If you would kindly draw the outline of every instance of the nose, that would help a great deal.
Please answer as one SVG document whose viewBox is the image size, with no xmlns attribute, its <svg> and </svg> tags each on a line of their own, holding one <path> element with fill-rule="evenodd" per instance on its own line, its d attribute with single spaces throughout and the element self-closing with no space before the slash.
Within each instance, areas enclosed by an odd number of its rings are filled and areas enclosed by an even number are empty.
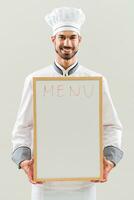
<svg viewBox="0 0 134 200">
<path fill-rule="evenodd" d="M 64 46 L 66 47 L 70 47 L 71 43 L 70 44 L 70 39 L 68 38 L 67 37 L 64 41 Z"/>
</svg>

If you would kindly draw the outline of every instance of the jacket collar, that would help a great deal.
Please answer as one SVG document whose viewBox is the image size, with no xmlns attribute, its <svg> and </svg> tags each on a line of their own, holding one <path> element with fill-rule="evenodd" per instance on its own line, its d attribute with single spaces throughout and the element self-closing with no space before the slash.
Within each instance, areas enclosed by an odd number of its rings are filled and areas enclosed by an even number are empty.
<svg viewBox="0 0 134 200">
<path fill-rule="evenodd" d="M 56 62 L 56 59 L 54 62 L 54 67 L 57 72 L 64 76 L 68 76 L 73 73 L 75 72 L 79 65 L 78 61 L 77 61 L 72 65 L 68 68 L 66 69 L 63 68 L 60 64 Z"/>
</svg>

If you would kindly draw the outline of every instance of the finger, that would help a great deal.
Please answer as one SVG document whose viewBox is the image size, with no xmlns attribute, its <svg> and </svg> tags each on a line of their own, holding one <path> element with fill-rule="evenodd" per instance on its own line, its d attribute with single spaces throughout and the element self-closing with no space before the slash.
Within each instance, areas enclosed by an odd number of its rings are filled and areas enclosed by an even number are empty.
<svg viewBox="0 0 134 200">
<path fill-rule="evenodd" d="M 90 182 L 97 183 L 102 183 L 107 181 L 107 179 L 104 179 L 100 180 L 94 180 Z"/>
<path fill-rule="evenodd" d="M 41 181 L 34 181 L 33 178 L 33 165 L 31 165 L 28 171 L 28 175 L 29 181 L 33 184 L 43 184 L 43 182 Z M 33 162 L 32 161 L 32 163 L 33 163 Z"/>
<path fill-rule="evenodd" d="M 39 184 L 43 184 L 43 182 L 39 181 L 35 183 Z"/>
<path fill-rule="evenodd" d="M 105 170 L 104 169 L 103 175 L 103 179 L 106 180 L 108 179 L 108 172 Z"/>
<path fill-rule="evenodd" d="M 28 180 L 31 182 L 29 183 L 36 184 L 40 184 L 40 185 L 44 183 L 42 182 L 37 182 L 32 180 Z"/>
<path fill-rule="evenodd" d="M 31 179 L 30 178 L 30 182 L 34 183 L 35 184 L 43 184 L 43 182 L 42 181 L 38 181 Z"/>
<path fill-rule="evenodd" d="M 111 170 L 112 169 L 108 166 L 109 167 L 105 167 L 104 170 L 103 175 L 105 178 L 108 177 L 109 174 Z"/>
<path fill-rule="evenodd" d="M 104 167 L 103 174 L 103 178 L 107 180 L 108 178 L 109 173 L 112 169 L 113 168 L 111 164 L 112 163 L 108 163 L 110 162 L 104 158 L 103 161 L 104 159 Z"/>
<path fill-rule="evenodd" d="M 33 159 L 31 159 L 28 163 L 28 165 L 26 169 L 27 174 L 31 177 L 33 177 Z"/>
<path fill-rule="evenodd" d="M 107 179 L 104 179 L 100 180 L 101 183 L 103 183 L 107 182 Z"/>
<path fill-rule="evenodd" d="M 34 181 L 33 178 L 33 167 L 34 159 L 31 159 L 29 163 L 29 172 L 28 173 L 29 181 L 34 184 L 42 184 L 44 182 L 38 181 Z"/>
<path fill-rule="evenodd" d="M 31 179 L 29 179 L 29 182 L 33 184 L 37 184 L 37 182 Z"/>
<path fill-rule="evenodd" d="M 29 159 L 28 165 L 31 166 L 33 165 L 34 161 L 32 158 L 30 161 Z"/>
<path fill-rule="evenodd" d="M 101 182 L 102 179 L 98 179 L 100 180 L 89 180 L 92 182 L 97 183 Z"/>
<path fill-rule="evenodd" d="M 111 161 L 107 160 L 104 158 L 103 162 L 104 160 L 104 167 L 108 167 L 110 171 L 112 168 L 113 170 L 114 165 Z"/>
<path fill-rule="evenodd" d="M 30 171 L 29 170 L 27 174 L 29 181 L 32 181 L 33 179 L 33 177 Z"/>
<path fill-rule="evenodd" d="M 24 164 L 23 169 L 27 176 L 29 180 L 32 184 L 43 184 L 43 182 L 39 181 L 34 181 L 33 178 L 33 167 L 34 159 L 30 159 L 32 160 L 27 160 L 29 161 L 25 162 L 25 166 Z"/>
<path fill-rule="evenodd" d="M 24 170 L 26 174 L 27 175 L 29 180 L 32 180 L 33 178 L 33 170 L 31 166 L 28 166 L 24 168 Z"/>
<path fill-rule="evenodd" d="M 91 182 L 97 183 L 101 181 L 98 180 L 91 180 Z"/>
</svg>

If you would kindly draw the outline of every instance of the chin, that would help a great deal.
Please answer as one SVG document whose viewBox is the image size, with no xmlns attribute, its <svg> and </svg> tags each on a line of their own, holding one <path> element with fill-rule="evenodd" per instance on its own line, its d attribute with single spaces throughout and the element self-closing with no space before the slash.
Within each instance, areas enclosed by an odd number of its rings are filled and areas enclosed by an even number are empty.
<svg viewBox="0 0 134 200">
<path fill-rule="evenodd" d="M 63 59 L 68 60 L 69 60 L 75 56 L 62 56 Z"/>
</svg>

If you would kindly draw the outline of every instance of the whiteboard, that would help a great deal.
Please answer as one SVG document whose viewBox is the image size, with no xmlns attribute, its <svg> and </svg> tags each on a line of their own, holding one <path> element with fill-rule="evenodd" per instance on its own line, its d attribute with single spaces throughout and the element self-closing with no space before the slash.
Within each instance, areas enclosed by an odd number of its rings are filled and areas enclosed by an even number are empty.
<svg viewBox="0 0 134 200">
<path fill-rule="evenodd" d="M 101 179 L 103 171 L 103 161 L 102 122 L 102 77 L 33 77 L 33 105 L 34 127 L 34 181 L 66 181 L 68 180 L 77 181 L 85 180 L 88 181 Z"/>
</svg>

